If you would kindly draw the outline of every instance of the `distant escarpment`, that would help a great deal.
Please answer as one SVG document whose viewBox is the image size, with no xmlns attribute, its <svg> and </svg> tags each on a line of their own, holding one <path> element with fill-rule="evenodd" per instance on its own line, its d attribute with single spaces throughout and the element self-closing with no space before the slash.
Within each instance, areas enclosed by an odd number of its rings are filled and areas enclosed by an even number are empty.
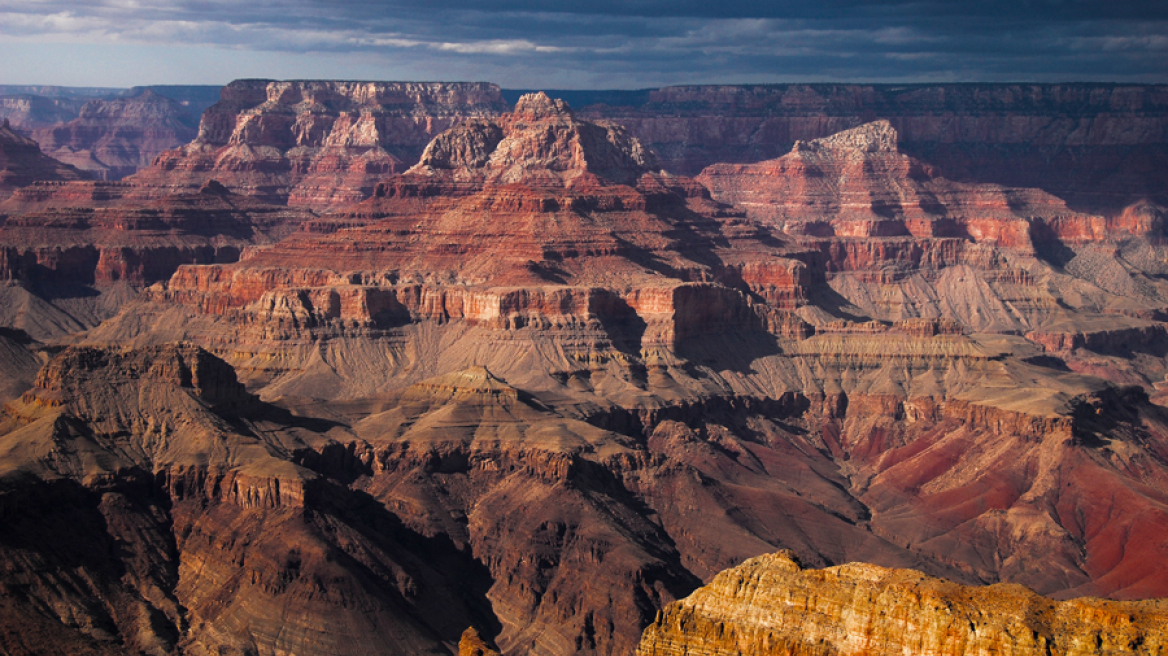
<svg viewBox="0 0 1168 656">
<path fill-rule="evenodd" d="M 816 655 L 971 654 L 1168 654 L 1168 601 L 1116 602 L 1088 598 L 1057 602 L 1044 598 L 1021 586 L 1002 584 L 986 587 L 963 586 L 916 572 L 855 563 L 820 570 L 802 569 L 792 553 L 784 552 L 757 557 L 722 573 L 692 595 L 667 607 L 647 629 L 636 652 L 638 656 L 762 654 Z"/>
<path fill-rule="evenodd" d="M 905 152 L 937 167 L 947 179 L 1041 189 L 1066 201 L 1077 210 L 1114 214 L 1145 197 L 1166 205 L 1168 159 L 1168 87 L 1161 85 L 1067 84 L 795 85 L 685 86 L 662 88 L 624 98 L 578 92 L 576 102 L 583 117 L 608 119 L 622 124 L 660 156 L 665 169 L 690 176 L 715 163 L 748 163 L 777 158 L 790 150 L 796 141 L 811 141 L 879 119 L 886 119 L 899 132 Z"/>
<path fill-rule="evenodd" d="M 197 188 L 213 177 L 235 192 L 292 205 L 325 208 L 358 201 L 370 195 L 378 180 L 408 168 L 435 135 L 471 116 L 496 116 L 505 110 L 498 86 L 482 83 L 430 83 L 238 80 L 223 88 L 220 102 L 204 111 L 196 139 L 188 145 L 163 153 L 152 166 L 134 177 L 134 183 L 169 193 Z"/>
</svg>

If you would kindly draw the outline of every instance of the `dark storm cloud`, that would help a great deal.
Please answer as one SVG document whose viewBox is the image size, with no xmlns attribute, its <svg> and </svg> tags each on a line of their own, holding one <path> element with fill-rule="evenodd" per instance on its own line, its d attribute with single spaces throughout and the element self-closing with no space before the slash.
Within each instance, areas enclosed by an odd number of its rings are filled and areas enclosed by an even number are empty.
<svg viewBox="0 0 1168 656">
<path fill-rule="evenodd" d="M 527 0 L 431 0 L 427 2 L 332 0 L 256 0 L 245 3 L 222 0 L 104 0 L 84 5 L 56 0 L 8 0 L 0 5 L 0 33 L 27 43 L 54 42 L 126 44 L 137 47 L 179 44 L 248 52 L 284 53 L 289 62 L 317 53 L 357 56 L 375 71 L 377 61 L 410 75 L 452 79 L 490 79 L 512 86 L 650 86 L 679 83 L 839 80 L 871 81 L 1064 80 L 1168 81 L 1168 2 L 1029 0 L 971 2 L 826 0 L 822 2 L 603 0 L 588 3 Z M 353 77 L 352 70 L 339 67 L 335 77 Z"/>
</svg>

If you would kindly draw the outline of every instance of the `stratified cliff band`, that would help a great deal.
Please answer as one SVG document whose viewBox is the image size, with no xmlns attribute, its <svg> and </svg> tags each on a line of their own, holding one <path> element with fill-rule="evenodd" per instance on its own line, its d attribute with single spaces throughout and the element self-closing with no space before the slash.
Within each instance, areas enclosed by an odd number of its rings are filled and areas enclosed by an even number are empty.
<svg viewBox="0 0 1168 656">
<path fill-rule="evenodd" d="M 1087 598 L 1061 602 L 1046 599 L 1021 586 L 1006 584 L 983 587 L 964 586 L 913 571 L 853 563 L 820 570 L 802 569 L 793 553 L 784 552 L 756 557 L 717 575 L 709 584 L 661 611 L 642 637 L 636 656 L 726 656 L 742 654 L 804 656 L 853 656 L 1010 654 L 1015 655 L 1168 654 L 1168 601 L 1118 602 Z"/>
</svg>

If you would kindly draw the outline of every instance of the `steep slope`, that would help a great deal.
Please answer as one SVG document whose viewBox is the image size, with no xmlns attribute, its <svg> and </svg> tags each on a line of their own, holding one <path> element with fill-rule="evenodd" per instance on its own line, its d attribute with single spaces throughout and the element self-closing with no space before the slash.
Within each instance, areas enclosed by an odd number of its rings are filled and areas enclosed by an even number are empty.
<svg viewBox="0 0 1168 656">
<path fill-rule="evenodd" d="M 963 586 L 908 570 L 894 570 L 863 564 L 849 564 L 822 570 L 804 570 L 788 551 L 757 557 L 719 575 L 708 585 L 664 610 L 646 631 L 636 653 L 640 656 L 671 654 L 743 654 L 838 655 L 947 654 L 1162 654 L 1168 650 L 1168 602 L 1118 602 L 1087 598 L 1057 603 L 1016 585 L 998 585 L 981 588 Z"/>
<path fill-rule="evenodd" d="M 421 83 L 239 80 L 222 89 L 221 101 L 203 113 L 197 138 L 186 146 L 164 153 L 152 167 L 133 177 L 135 183 L 164 194 L 197 188 L 213 177 L 237 193 L 257 196 L 265 200 L 315 208 L 326 208 L 367 198 L 378 180 L 407 167 L 436 134 L 470 116 L 495 116 L 503 110 L 497 86 L 479 83 Z"/>
<path fill-rule="evenodd" d="M 0 403 L 5 403 L 18 397 L 30 387 L 36 374 L 43 364 L 39 345 L 23 331 L 9 328 L 0 328 Z"/>
<path fill-rule="evenodd" d="M 18 134 L 12 128 L 6 118 L 0 125 L 0 200 L 8 198 L 15 189 L 40 181 L 78 180 L 86 176 L 73 167 L 45 155 L 34 141 Z"/>
</svg>

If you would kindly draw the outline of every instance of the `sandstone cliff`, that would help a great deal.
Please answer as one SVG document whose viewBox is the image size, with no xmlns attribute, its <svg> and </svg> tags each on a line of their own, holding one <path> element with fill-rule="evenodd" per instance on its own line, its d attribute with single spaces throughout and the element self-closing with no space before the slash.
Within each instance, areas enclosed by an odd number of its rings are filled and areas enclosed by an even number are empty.
<svg viewBox="0 0 1168 656">
<path fill-rule="evenodd" d="M 646 631 L 636 653 L 640 656 L 687 654 L 891 655 L 896 654 L 1162 654 L 1168 651 L 1168 603 L 1157 601 L 1120 603 L 1088 598 L 1059 602 L 1044 598 L 1021 586 L 1002 584 L 982 588 L 964 586 L 909 570 L 897 570 L 856 563 L 820 570 L 802 569 L 792 553 L 784 552 L 754 558 L 717 575 L 708 585 L 662 611 Z"/>
</svg>

